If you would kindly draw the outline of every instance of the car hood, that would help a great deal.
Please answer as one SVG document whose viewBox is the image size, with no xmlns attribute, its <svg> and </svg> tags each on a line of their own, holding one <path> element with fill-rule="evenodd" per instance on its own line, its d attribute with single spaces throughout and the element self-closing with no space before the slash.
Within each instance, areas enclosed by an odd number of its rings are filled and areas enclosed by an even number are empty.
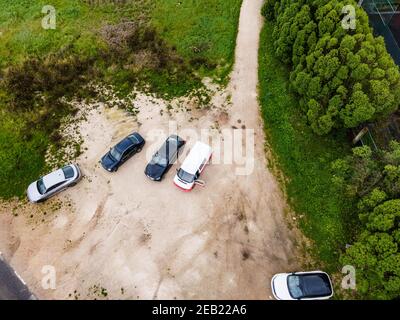
<svg viewBox="0 0 400 320">
<path fill-rule="evenodd" d="M 149 163 L 146 167 L 145 172 L 146 175 L 153 179 L 157 180 L 161 178 L 165 170 L 165 168 L 156 164 Z"/>
<path fill-rule="evenodd" d="M 186 183 L 179 179 L 178 175 L 175 175 L 174 182 L 175 185 L 181 189 L 185 191 L 190 191 L 192 190 L 194 186 L 194 182 L 192 183 Z"/>
<path fill-rule="evenodd" d="M 118 162 L 112 157 L 111 157 L 110 153 L 105 154 L 101 160 L 101 163 L 103 167 L 107 170 L 111 170 L 116 166 Z"/>
<path fill-rule="evenodd" d="M 37 182 L 34 182 L 30 184 L 27 190 L 27 194 L 29 201 L 33 202 L 37 202 L 38 201 L 43 197 L 39 192 L 37 188 Z"/>
<path fill-rule="evenodd" d="M 294 300 L 291 296 L 288 289 L 287 279 L 288 275 L 286 274 L 278 274 L 273 277 L 273 278 L 271 282 L 272 290 L 274 295 L 276 299 L 281 300 Z"/>
</svg>

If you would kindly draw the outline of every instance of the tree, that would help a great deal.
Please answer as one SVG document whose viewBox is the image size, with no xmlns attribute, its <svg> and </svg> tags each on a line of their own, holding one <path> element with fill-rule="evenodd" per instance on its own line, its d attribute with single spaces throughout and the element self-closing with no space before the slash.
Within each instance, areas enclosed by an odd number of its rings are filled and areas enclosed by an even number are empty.
<svg viewBox="0 0 400 320">
<path fill-rule="evenodd" d="M 342 264 L 346 264 L 353 265 L 356 269 L 358 289 L 365 297 L 377 299 L 392 299 L 400 296 L 400 253 L 399 249 L 400 243 L 400 199 L 387 201 L 377 206 L 367 216 L 366 230 L 360 236 L 356 243 L 346 250 L 346 252 L 340 259 Z"/>
<path fill-rule="evenodd" d="M 373 157 L 371 149 L 367 146 L 354 148 L 352 154 L 344 159 L 339 159 L 332 163 L 332 167 L 333 183 L 345 193 L 348 197 L 363 197 L 377 187 L 377 183 L 382 180 L 382 174 L 378 164 Z"/>
<path fill-rule="evenodd" d="M 342 8 L 350 2 L 335 0 L 326 1 L 318 0 L 299 0 L 295 1 L 281 0 L 268 0 L 263 7 L 263 13 L 267 18 L 275 23 L 273 35 L 276 54 L 282 61 L 292 67 L 290 78 L 291 86 L 295 93 L 299 95 L 301 104 L 307 114 L 310 125 L 316 133 L 322 135 L 327 134 L 336 128 L 354 128 L 363 123 L 385 117 L 398 109 L 400 98 L 400 75 L 399 70 L 385 48 L 384 39 L 374 37 L 369 26 L 368 17 L 364 10 L 356 5 L 354 1 L 349 1 L 356 7 L 357 25 L 356 30 L 346 30 L 340 25 L 343 17 Z"/>
</svg>

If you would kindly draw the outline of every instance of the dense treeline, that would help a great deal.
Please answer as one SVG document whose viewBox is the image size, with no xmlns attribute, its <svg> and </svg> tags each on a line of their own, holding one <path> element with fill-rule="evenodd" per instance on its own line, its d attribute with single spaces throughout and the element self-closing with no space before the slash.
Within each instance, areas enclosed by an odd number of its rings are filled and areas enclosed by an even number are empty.
<svg viewBox="0 0 400 320">
<path fill-rule="evenodd" d="M 364 123 L 381 119 L 398 110 L 400 98 L 400 77 L 399 70 L 388 53 L 382 37 L 374 37 L 370 28 L 367 13 L 353 1 L 329 0 L 267 0 L 263 8 L 263 15 L 274 24 L 273 41 L 276 56 L 284 63 L 290 67 L 290 88 L 299 98 L 299 105 L 306 115 L 309 125 L 316 134 L 325 135 L 337 129 L 354 128 Z M 359 222 L 355 228 L 356 232 L 355 243 L 343 252 L 340 261 L 341 265 L 353 265 L 356 269 L 357 293 L 366 298 L 388 299 L 399 298 L 400 292 L 400 143 L 392 142 L 389 150 L 374 152 L 367 146 L 354 148 L 352 154 L 333 163 L 332 168 L 332 182 L 345 197 L 358 204 L 356 210 Z M 343 28 L 342 23 L 344 16 L 342 9 L 349 4 L 353 5 L 356 11 L 356 29 Z"/>
<path fill-rule="evenodd" d="M 392 299 L 400 296 L 400 143 L 392 142 L 390 150 L 374 155 L 368 146 L 353 148 L 353 154 L 343 159 L 337 160 L 333 165 L 334 176 L 333 181 L 348 195 L 352 197 L 356 196 L 359 200 L 358 204 L 359 218 L 361 222 L 361 232 L 356 242 L 351 246 L 341 258 L 342 265 L 353 265 L 356 269 L 357 290 L 365 297 L 383 299 Z"/>
<path fill-rule="evenodd" d="M 368 23 L 368 17 L 364 10 L 358 7 L 354 1 L 325 0 L 268 0 L 263 10 L 266 17 L 276 22 L 273 35 L 277 56 L 292 67 L 291 78 L 292 89 L 300 96 L 300 105 L 306 113 L 311 126 L 317 134 L 326 134 L 337 128 L 353 128 L 368 121 L 378 119 L 390 114 L 398 108 L 400 99 L 400 77 L 398 68 L 395 64 L 385 48 L 384 40 L 380 37 L 374 37 Z M 350 3 L 356 8 L 356 26 L 355 30 L 343 28 L 342 23 L 344 16 L 342 9 Z"/>
</svg>

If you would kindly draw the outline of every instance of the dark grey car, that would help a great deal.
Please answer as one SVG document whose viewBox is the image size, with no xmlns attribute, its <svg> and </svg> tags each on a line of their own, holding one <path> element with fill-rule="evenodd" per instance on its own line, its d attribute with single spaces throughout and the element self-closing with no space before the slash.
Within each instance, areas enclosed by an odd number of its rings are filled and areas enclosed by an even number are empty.
<svg viewBox="0 0 400 320">
<path fill-rule="evenodd" d="M 135 154 L 141 151 L 145 143 L 145 141 L 139 133 L 135 132 L 123 139 L 118 144 L 111 148 L 109 152 L 103 156 L 100 162 L 104 169 L 110 172 L 116 172 L 120 166 Z"/>
<path fill-rule="evenodd" d="M 163 177 L 168 171 L 176 160 L 178 156 L 180 149 L 185 145 L 185 141 L 177 135 L 170 135 L 161 147 L 153 156 L 151 160 L 147 166 L 146 165 L 145 173 L 147 177 L 154 181 L 161 181 Z"/>
</svg>

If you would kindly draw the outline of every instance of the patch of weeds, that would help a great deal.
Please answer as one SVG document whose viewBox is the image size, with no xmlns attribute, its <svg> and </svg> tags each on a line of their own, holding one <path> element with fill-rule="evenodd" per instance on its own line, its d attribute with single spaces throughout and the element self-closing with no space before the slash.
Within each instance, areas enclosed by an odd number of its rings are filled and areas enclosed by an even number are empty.
<svg viewBox="0 0 400 320">
<path fill-rule="evenodd" d="M 175 48 L 168 45 L 147 22 L 138 21 L 123 21 L 115 25 L 105 25 L 100 31 L 100 35 L 107 44 L 107 48 L 103 53 L 105 61 L 114 61 L 113 65 L 107 68 L 105 75 L 106 82 L 115 85 L 121 93 L 127 95 L 134 88 L 140 88 L 142 91 L 155 93 L 164 98 L 172 98 L 183 95 L 195 88 L 201 86 L 201 81 L 193 72 L 193 70 L 187 62 L 178 55 Z"/>
<path fill-rule="evenodd" d="M 73 298 L 75 300 L 79 300 L 81 295 L 77 290 L 73 290 L 75 291 L 73 293 L 69 293 L 68 296 L 69 298 Z"/>
<path fill-rule="evenodd" d="M 97 298 L 104 299 L 105 299 L 108 297 L 108 293 L 107 289 L 98 284 L 96 284 L 88 288 L 88 295 L 92 297 L 94 296 L 95 298 L 93 299 L 97 300 Z"/>
<path fill-rule="evenodd" d="M 193 99 L 196 104 L 197 108 L 202 109 L 207 109 L 211 108 L 210 104 L 212 96 L 210 90 L 204 87 L 204 86 L 194 90 L 189 94 L 189 98 Z"/>
</svg>

